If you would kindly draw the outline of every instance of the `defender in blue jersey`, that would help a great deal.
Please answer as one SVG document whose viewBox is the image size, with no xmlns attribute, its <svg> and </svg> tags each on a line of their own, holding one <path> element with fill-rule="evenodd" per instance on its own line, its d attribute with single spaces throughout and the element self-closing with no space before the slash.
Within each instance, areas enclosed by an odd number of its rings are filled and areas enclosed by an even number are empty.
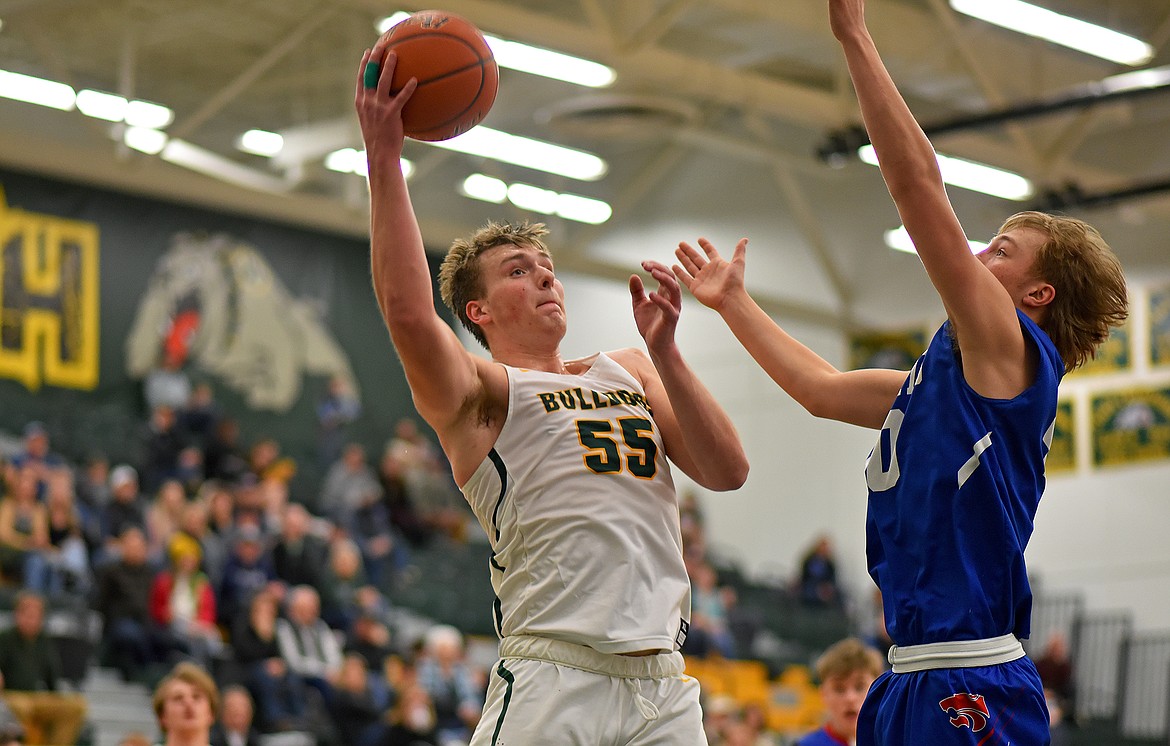
<svg viewBox="0 0 1170 746">
<path fill-rule="evenodd" d="M 1125 281 L 1120 265 L 1097 231 L 1080 220 L 1025 211 L 1008 219 L 986 249 L 974 257 L 946 194 L 933 148 L 893 84 L 864 23 L 864 0 L 828 0 L 831 29 L 843 48 L 864 121 L 889 191 L 949 318 L 910 373 L 869 369 L 842 373 L 781 330 L 750 298 L 743 287 L 747 239 L 740 240 L 729 263 L 703 238 L 700 251 L 683 242 L 677 251 L 676 275 L 702 303 L 718 311 L 747 350 L 785 391 L 813 414 L 880 430 L 865 473 L 870 492 L 866 551 L 872 576 L 882 591 L 893 668 L 872 686 L 858 721 L 858 746 L 920 744 L 1008 744 L 1038 746 L 1049 743 L 1048 717 L 1038 676 L 1018 640 L 1028 634 L 1031 599 L 1023 557 L 1044 483 L 1044 461 L 1054 421 L 1059 378 L 1088 359 L 1127 314 Z"/>
</svg>

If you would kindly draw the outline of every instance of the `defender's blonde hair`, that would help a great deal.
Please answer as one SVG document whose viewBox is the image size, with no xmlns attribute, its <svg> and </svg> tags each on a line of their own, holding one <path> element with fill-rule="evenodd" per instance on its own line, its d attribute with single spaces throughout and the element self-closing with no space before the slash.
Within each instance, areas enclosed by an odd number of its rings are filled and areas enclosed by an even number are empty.
<svg viewBox="0 0 1170 746">
<path fill-rule="evenodd" d="M 467 317 L 466 303 L 481 297 L 483 290 L 478 258 L 486 250 L 500 246 L 511 245 L 534 248 L 546 255 L 550 253 L 542 238 L 549 234 L 544 224 L 526 222 L 518 224 L 489 222 L 471 235 L 454 241 L 446 254 L 439 271 L 439 289 L 443 301 L 456 315 L 464 327 L 486 348 L 491 349 L 481 329 Z"/>
<path fill-rule="evenodd" d="M 1096 355 L 1097 348 L 1109 337 L 1111 327 L 1122 325 L 1128 315 L 1126 282 L 1120 263 L 1110 248 L 1095 228 L 1077 218 L 1027 211 L 1009 217 L 1000 229 L 1000 233 L 1019 228 L 1033 228 L 1043 232 L 1049 237 L 1037 252 L 1034 273 L 1056 289 L 1055 299 L 1047 306 L 1047 316 L 1041 326 L 1052 340 L 1064 362 L 1066 374 Z"/>
<path fill-rule="evenodd" d="M 818 679 L 822 684 L 829 679 L 848 676 L 856 672 L 861 672 L 876 678 L 885 670 L 884 662 L 880 653 L 857 638 L 849 637 L 832 644 L 815 662 L 815 671 Z"/>
</svg>

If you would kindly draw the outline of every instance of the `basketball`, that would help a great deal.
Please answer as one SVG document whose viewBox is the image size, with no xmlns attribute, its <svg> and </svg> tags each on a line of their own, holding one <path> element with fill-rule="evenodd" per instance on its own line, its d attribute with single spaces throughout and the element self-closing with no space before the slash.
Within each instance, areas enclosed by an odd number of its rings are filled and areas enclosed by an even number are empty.
<svg viewBox="0 0 1170 746">
<path fill-rule="evenodd" d="M 404 133 L 415 140 L 438 141 L 449 139 L 465 132 L 480 122 L 492 107 L 497 93 L 499 76 L 497 63 L 482 33 L 466 19 L 454 14 L 436 10 L 418 11 L 385 32 L 389 42 L 387 51 L 394 51 L 398 58 L 391 84 L 391 95 L 396 94 L 412 77 L 418 80 L 417 88 L 403 110 Z"/>
</svg>

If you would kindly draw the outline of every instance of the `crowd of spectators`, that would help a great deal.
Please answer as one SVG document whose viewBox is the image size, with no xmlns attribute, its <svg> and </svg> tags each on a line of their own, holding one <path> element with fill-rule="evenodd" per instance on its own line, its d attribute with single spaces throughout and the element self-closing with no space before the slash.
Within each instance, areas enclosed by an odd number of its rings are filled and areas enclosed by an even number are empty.
<svg viewBox="0 0 1170 746">
<path fill-rule="evenodd" d="M 341 441 L 345 423 L 358 414 L 335 381 L 321 407 L 320 457 L 333 457 L 315 494 L 293 497 L 288 486 L 297 465 L 282 453 L 279 439 L 265 435 L 245 443 L 237 420 L 220 410 L 210 385 L 174 386 L 174 375 L 153 381 L 150 410 L 143 423 L 137 461 L 115 463 L 98 453 L 75 463 L 52 450 L 48 428 L 32 421 L 2 457 L 3 496 L 0 500 L 0 586 L 7 589 L 17 626 L 36 609 L 94 610 L 102 622 L 97 656 L 127 679 L 153 685 L 184 660 L 210 673 L 224 693 L 223 721 L 216 728 L 234 746 L 247 746 L 247 734 L 306 733 L 310 743 L 385 746 L 413 741 L 454 743 L 470 734 L 486 683 L 484 673 L 466 663 L 459 631 L 437 626 L 434 638 L 398 639 L 392 590 L 411 566 L 412 553 L 440 542 L 465 541 L 471 516 L 447 477 L 439 453 L 410 421 L 401 422 L 372 465 L 362 444 Z M 36 637 L 46 673 L 34 681 L 24 660 L 11 656 L 19 631 L 13 627 L 0 642 L 0 672 L 18 671 L 0 699 L 33 727 L 20 730 L 25 743 L 73 744 L 80 721 L 58 719 L 70 733 L 53 732 L 21 692 L 23 686 L 47 695 L 59 687 L 60 654 L 46 635 Z"/>
</svg>

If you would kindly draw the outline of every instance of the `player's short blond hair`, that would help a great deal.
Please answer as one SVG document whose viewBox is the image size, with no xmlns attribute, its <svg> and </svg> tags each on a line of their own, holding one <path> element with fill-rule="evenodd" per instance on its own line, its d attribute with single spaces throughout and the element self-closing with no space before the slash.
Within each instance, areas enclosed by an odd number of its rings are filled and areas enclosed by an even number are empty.
<svg viewBox="0 0 1170 746">
<path fill-rule="evenodd" d="M 491 349 L 480 327 L 468 318 L 466 311 L 467 303 L 480 297 L 483 291 L 483 287 L 478 259 L 483 252 L 496 247 L 509 245 L 534 248 L 546 255 L 551 254 L 542 238 L 549 233 L 544 224 L 524 222 L 519 224 L 489 222 L 470 236 L 454 240 L 439 269 L 439 287 L 442 300 L 456 315 L 464 327 L 486 348 Z"/>
<path fill-rule="evenodd" d="M 1000 229 L 1000 233 L 1019 228 L 1031 228 L 1044 232 L 1048 237 L 1037 253 L 1034 270 L 1037 277 L 1052 285 L 1056 292 L 1042 327 L 1052 340 L 1064 362 L 1067 373 L 1094 357 L 1098 347 L 1108 338 L 1112 327 L 1121 325 L 1128 316 L 1127 286 L 1120 262 L 1097 230 L 1080 219 L 1031 211 L 1010 216 Z"/>
<path fill-rule="evenodd" d="M 831 679 L 845 677 L 857 672 L 861 672 L 875 678 L 882 674 L 885 668 L 882 656 L 878 651 L 856 638 L 851 637 L 838 641 L 825 650 L 815 663 L 815 671 L 817 678 L 822 684 Z"/>
</svg>

